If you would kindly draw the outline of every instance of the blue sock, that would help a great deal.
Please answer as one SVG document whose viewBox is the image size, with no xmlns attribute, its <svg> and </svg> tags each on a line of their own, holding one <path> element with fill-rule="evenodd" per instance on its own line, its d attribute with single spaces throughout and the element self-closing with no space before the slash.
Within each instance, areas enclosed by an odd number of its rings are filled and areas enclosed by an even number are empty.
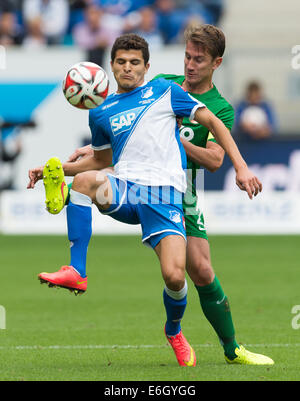
<svg viewBox="0 0 300 401">
<path fill-rule="evenodd" d="M 75 204 L 70 201 L 67 207 L 68 238 L 71 243 L 71 260 L 70 265 L 74 267 L 83 278 L 87 277 L 86 276 L 86 260 L 88 247 L 89 243 L 92 233 L 92 210 L 91 206 L 86 206 Z"/>
<path fill-rule="evenodd" d="M 176 293 L 165 288 L 163 295 L 164 303 L 167 315 L 167 320 L 165 328 L 166 334 L 169 336 L 175 336 L 180 332 L 181 328 L 181 320 L 183 317 L 187 303 L 187 295 L 186 286 L 182 290 L 178 292 L 176 297 L 181 299 L 175 299 L 166 293 Z"/>
</svg>

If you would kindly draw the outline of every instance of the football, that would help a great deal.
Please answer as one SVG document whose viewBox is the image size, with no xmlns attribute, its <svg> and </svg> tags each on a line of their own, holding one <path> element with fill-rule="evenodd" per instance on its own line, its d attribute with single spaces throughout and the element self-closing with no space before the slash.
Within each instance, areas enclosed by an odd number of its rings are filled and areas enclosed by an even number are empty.
<svg viewBox="0 0 300 401">
<path fill-rule="evenodd" d="M 71 67 L 67 73 L 63 83 L 63 93 L 68 102 L 73 106 L 77 108 L 86 110 L 93 109 L 102 104 L 107 96 L 109 88 L 109 80 L 106 71 L 95 63 L 87 62 L 80 62 Z"/>
</svg>

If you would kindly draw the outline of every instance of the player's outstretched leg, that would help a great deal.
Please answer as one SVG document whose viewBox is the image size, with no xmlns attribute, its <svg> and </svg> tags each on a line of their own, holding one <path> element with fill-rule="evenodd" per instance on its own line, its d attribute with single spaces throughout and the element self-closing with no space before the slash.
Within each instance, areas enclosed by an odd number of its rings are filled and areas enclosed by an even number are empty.
<svg viewBox="0 0 300 401">
<path fill-rule="evenodd" d="M 41 283 L 48 283 L 49 287 L 59 287 L 68 289 L 76 294 L 75 295 L 85 292 L 87 290 L 86 261 L 88 247 L 92 232 L 92 200 L 88 196 L 73 190 L 71 190 L 70 200 L 67 209 L 68 237 L 71 245 L 70 249 L 71 257 L 70 266 L 63 266 L 59 271 L 52 273 L 41 273 L 38 277 Z"/>
<path fill-rule="evenodd" d="M 45 190 L 46 199 L 45 201 L 48 212 L 52 214 L 58 214 L 63 208 L 67 199 L 69 190 L 65 180 L 62 164 L 58 158 L 54 157 L 46 162 L 43 172 L 43 179 Z"/>
<path fill-rule="evenodd" d="M 82 185 L 88 187 L 96 182 L 97 171 L 93 172 L 83 173 L 76 176 L 73 182 L 73 188 L 70 192 L 70 199 L 67 208 L 68 237 L 71 245 L 70 249 L 71 257 L 70 264 L 61 268 L 58 272 L 50 273 L 41 273 L 38 277 L 42 283 L 47 283 L 51 287 L 55 286 L 69 289 L 77 294 L 85 292 L 87 288 L 86 261 L 88 247 L 92 232 L 92 200 L 90 196 L 83 193 Z"/>
</svg>

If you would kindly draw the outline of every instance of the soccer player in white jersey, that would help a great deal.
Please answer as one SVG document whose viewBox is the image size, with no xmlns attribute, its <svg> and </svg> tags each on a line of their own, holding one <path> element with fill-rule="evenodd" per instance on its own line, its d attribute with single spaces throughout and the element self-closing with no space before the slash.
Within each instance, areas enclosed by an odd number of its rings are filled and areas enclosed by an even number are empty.
<svg viewBox="0 0 300 401">
<path fill-rule="evenodd" d="M 196 360 L 195 353 L 183 335 L 180 323 L 186 307 L 187 287 L 185 278 L 186 242 L 182 205 L 182 198 L 186 189 L 186 181 L 184 169 L 186 165 L 186 157 L 180 138 L 175 116 L 188 117 L 208 127 L 229 156 L 235 168 L 237 184 L 247 190 L 248 194 L 258 193 L 261 189 L 261 183 L 250 171 L 222 122 L 209 111 L 203 104 L 190 97 L 180 86 L 162 79 L 145 83 L 145 75 L 149 68 L 149 54 L 147 41 L 137 35 L 127 34 L 116 39 L 111 52 L 111 65 L 118 87 L 117 92 L 109 96 L 101 106 L 91 111 L 89 121 L 92 137 L 93 156 L 61 165 L 58 159 L 53 158 L 44 166 L 30 170 L 28 188 L 34 188 L 36 182 L 44 176 L 55 181 L 57 175 L 56 171 L 63 171 L 65 175 L 74 176 L 67 212 L 68 236 L 71 243 L 71 263 L 54 273 L 41 273 L 39 277 L 41 281 L 78 291 L 85 291 L 87 286 L 86 267 L 86 258 L 88 246 L 92 231 L 91 226 L 92 219 L 91 208 L 93 202 L 101 213 L 107 214 L 120 221 L 130 224 L 141 224 L 143 236 L 142 240 L 153 248 L 158 256 L 165 285 L 163 297 L 167 318 L 165 326 L 165 334 L 174 351 L 179 364 L 183 366 L 195 366 Z M 114 163 L 114 172 L 100 171 Z"/>
</svg>

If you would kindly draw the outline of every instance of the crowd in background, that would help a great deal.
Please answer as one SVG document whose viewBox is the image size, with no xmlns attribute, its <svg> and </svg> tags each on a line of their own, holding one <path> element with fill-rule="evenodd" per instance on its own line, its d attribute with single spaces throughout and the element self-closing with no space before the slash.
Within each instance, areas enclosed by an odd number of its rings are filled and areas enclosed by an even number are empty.
<svg viewBox="0 0 300 401">
<path fill-rule="evenodd" d="M 218 25 L 222 17 L 224 10 L 223 0 L 0 0 L 0 44 L 5 46 L 18 45 L 33 47 L 57 45 L 79 45 L 85 49 L 92 50 L 98 47 L 103 48 L 110 46 L 117 36 L 126 32 L 135 32 L 142 35 L 147 39 L 152 50 L 164 45 L 181 43 L 183 30 L 190 21 L 195 19 L 204 23 Z"/>
<path fill-rule="evenodd" d="M 224 0 L 0 0 L 0 45 L 7 47 L 14 46 L 20 46 L 28 48 L 38 48 L 55 45 L 72 46 L 78 46 L 86 51 L 86 60 L 102 65 L 106 50 L 110 48 L 116 38 L 123 33 L 134 32 L 144 37 L 149 43 L 150 51 L 157 50 L 166 45 L 182 43 L 184 28 L 193 21 L 219 25 L 224 13 Z M 245 96 L 235 107 L 235 125 L 233 131 L 234 137 L 238 140 L 254 141 L 267 139 L 273 136 L 277 130 L 276 114 L 273 109 L 271 103 L 266 99 L 263 86 L 258 82 L 254 81 L 248 83 L 245 92 Z M 0 121 L 0 161 L 3 171 L 3 161 L 9 166 L 9 171 L 13 171 L 11 165 L 20 153 L 21 149 L 17 135 L 6 135 L 7 132 L 15 134 L 20 127 L 11 122 L 9 127 L 7 122 Z M 7 180 L 9 175 L 5 173 L 5 180 L 0 176 L 0 189 L 12 187 L 12 179 Z M 4 136 L 17 139 L 13 141 L 4 140 Z M 13 148 L 9 143 L 15 144 Z"/>
</svg>

